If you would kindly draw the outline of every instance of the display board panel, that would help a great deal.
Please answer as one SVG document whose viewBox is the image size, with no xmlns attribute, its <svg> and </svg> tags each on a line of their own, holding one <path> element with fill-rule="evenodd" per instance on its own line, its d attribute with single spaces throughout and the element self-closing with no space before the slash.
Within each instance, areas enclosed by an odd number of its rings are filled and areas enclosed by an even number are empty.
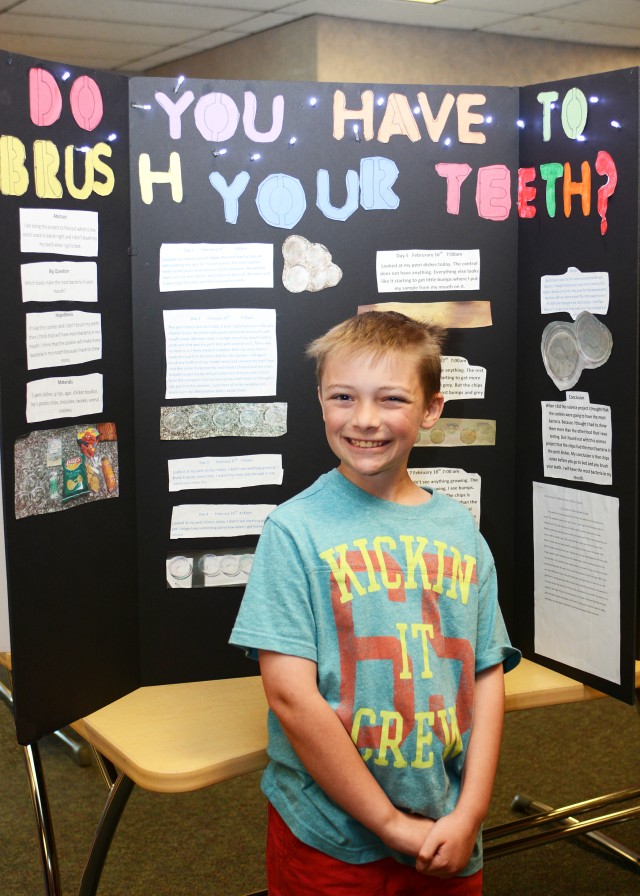
<svg viewBox="0 0 640 896">
<path fill-rule="evenodd" d="M 518 338 L 518 523 L 520 595 L 517 639 L 530 657 L 631 703 L 633 699 L 637 628 L 638 456 L 638 71 L 633 69 L 524 88 L 520 91 L 522 200 L 519 240 Z"/>
<path fill-rule="evenodd" d="M 448 327 L 446 354 L 457 361 L 447 376 L 460 394 L 446 403 L 442 427 L 410 456 L 411 467 L 464 471 L 463 488 L 480 479 L 480 521 L 499 563 L 504 614 L 512 611 L 512 527 L 503 524 L 513 516 L 516 282 L 516 220 L 511 197 L 517 177 L 517 90 L 502 88 L 234 82 L 135 78 L 130 81 L 134 316 L 142 666 L 147 681 L 238 674 L 247 667 L 242 653 L 226 644 L 243 589 L 236 587 L 195 587 L 202 553 L 249 552 L 258 538 L 230 507 L 255 515 L 295 494 L 336 463 L 326 445 L 312 366 L 304 357 L 306 345 L 333 324 L 356 313 L 359 307 L 397 302 Z M 176 464 L 184 482 L 188 463 L 203 458 L 244 458 L 235 487 L 209 487 L 210 480 L 188 476 L 190 490 L 168 489 L 168 466 Z M 252 485 L 249 457 L 267 453 L 282 463 L 283 482 Z M 281 406 L 287 430 L 278 435 L 242 424 L 254 415 L 273 416 Z M 164 559 L 173 555 L 188 578 L 170 582 Z M 226 532 L 211 537 L 214 514 L 226 513 Z M 222 357 L 228 376 L 206 369 L 215 357 Z M 224 415 L 239 415 L 234 429 L 219 428 Z M 157 441 L 162 412 L 165 439 Z"/>
<path fill-rule="evenodd" d="M 3 494 L 15 709 L 18 739 L 27 743 L 115 699 L 139 683 L 132 366 L 127 78 L 5 54 L 0 55 L 2 109 L 0 145 L 3 252 L 0 259 L 3 302 L 0 341 Z M 101 458 L 108 457 L 117 486 L 108 488 Z M 90 435 L 99 426 L 101 439 Z"/>
</svg>

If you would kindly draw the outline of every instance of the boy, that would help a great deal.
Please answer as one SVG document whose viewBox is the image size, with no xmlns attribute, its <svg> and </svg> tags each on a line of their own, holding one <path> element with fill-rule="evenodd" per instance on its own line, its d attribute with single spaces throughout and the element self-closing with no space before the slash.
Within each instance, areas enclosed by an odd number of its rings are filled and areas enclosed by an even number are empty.
<svg viewBox="0 0 640 896">
<path fill-rule="evenodd" d="M 231 642 L 257 651 L 269 708 L 269 763 L 261 785 L 269 800 L 267 867 L 269 896 L 481 894 L 481 824 L 488 807 L 496 768 L 503 718 L 503 671 L 518 663 L 520 653 L 510 645 L 499 609 L 493 559 L 468 510 L 443 494 L 416 486 L 407 473 L 408 456 L 421 428 L 432 428 L 441 415 L 444 399 L 439 390 L 441 331 L 394 312 L 365 312 L 338 325 L 311 344 L 307 353 L 316 360 L 319 396 L 328 442 L 340 464 L 272 513 L 265 524 Z"/>
</svg>

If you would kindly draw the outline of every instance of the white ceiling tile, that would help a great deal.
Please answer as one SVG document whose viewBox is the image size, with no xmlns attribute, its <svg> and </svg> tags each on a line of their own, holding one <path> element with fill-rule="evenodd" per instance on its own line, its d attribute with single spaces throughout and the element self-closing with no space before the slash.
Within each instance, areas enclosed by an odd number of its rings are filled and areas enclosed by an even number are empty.
<svg viewBox="0 0 640 896">
<path fill-rule="evenodd" d="M 614 46 L 636 48 L 640 48 L 640 29 L 631 29 L 589 24 L 582 22 L 562 22 L 553 19 L 538 17 L 525 17 L 485 29 L 489 32 L 515 36 L 607 46 Z"/>
<path fill-rule="evenodd" d="M 457 9 L 447 8 L 447 2 L 433 6 L 402 0 L 350 0 L 349 4 L 341 0 L 300 0 L 291 4 L 286 10 L 288 14 L 299 16 L 316 14 L 359 19 L 373 22 L 439 28 L 455 28 L 474 29 L 502 21 L 504 17 L 502 13 L 489 12 L 478 9 L 464 11 L 464 15 Z"/>
<path fill-rule="evenodd" d="M 194 52 L 187 50 L 183 45 L 144 56 L 140 55 L 135 60 L 120 66 L 121 70 L 133 72 L 142 72 L 160 65 L 182 59 L 183 59 Z"/>
<path fill-rule="evenodd" d="M 0 17 L 2 34 L 9 34 L 84 39 L 94 39 L 99 36 L 100 41 L 107 41 L 127 43 L 162 45 L 180 43 L 202 35 L 202 29 L 193 29 L 176 26 L 170 28 L 165 26 L 128 24 L 125 26 L 110 22 L 101 22 L 97 33 L 96 23 L 78 19 L 67 19 L 13 15 L 8 13 Z"/>
<path fill-rule="evenodd" d="M 174 25 L 210 30 L 227 27 L 241 22 L 257 14 L 240 8 L 232 9 L 190 4 L 183 4 L 178 7 L 162 2 L 151 2 L 147 0 L 69 0 L 25 0 L 22 4 L 13 11 L 17 15 L 33 15 L 112 22 L 164 25 L 170 26 Z"/>
<path fill-rule="evenodd" d="M 239 34 L 253 34 L 286 24 L 295 20 L 295 17 L 290 15 L 283 15 L 276 13 L 261 15 L 242 23 L 232 26 L 229 30 Z"/>
<path fill-rule="evenodd" d="M 289 4 L 288 0 L 155 0 L 153 1 L 181 7 L 186 5 L 203 6 L 214 8 L 239 9 L 256 12 L 269 12 L 278 10 L 281 7 L 286 8 Z M 130 2 L 140 2 L 140 0 L 130 0 Z"/>
<path fill-rule="evenodd" d="M 212 33 L 189 41 L 182 44 L 183 56 L 192 55 L 197 52 L 201 52 L 241 39 L 244 35 L 229 30 L 225 30 Z"/>
<path fill-rule="evenodd" d="M 498 13 L 505 17 L 519 17 L 533 15 L 550 11 L 564 5 L 560 0 L 446 0 L 446 4 L 449 8 L 454 9 L 460 14 L 467 10 L 482 10 L 493 13 Z"/>
<path fill-rule="evenodd" d="M 84 40 L 75 40 L 34 36 L 25 36 L 8 35 L 2 39 L 2 48 L 6 51 L 29 55 L 36 58 L 62 62 L 71 65 L 79 65 L 94 68 L 104 68 L 107 63 L 111 67 L 123 64 L 131 54 L 131 47 L 124 44 L 114 44 L 107 42 L 95 42 Z M 158 51 L 158 47 L 146 45 L 135 49 L 145 55 Z"/>
<path fill-rule="evenodd" d="M 555 9 L 548 12 L 549 18 L 577 21 L 587 24 L 595 24 L 625 28 L 640 29 L 640 0 L 617 0 L 613 3 L 600 0 L 581 0 L 564 6 L 560 5 Z"/>
</svg>

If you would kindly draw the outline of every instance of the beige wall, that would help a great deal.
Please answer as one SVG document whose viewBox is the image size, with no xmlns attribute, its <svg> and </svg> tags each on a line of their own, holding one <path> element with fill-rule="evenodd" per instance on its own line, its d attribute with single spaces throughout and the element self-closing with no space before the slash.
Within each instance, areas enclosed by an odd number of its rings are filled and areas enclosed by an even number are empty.
<svg viewBox="0 0 640 896">
<path fill-rule="evenodd" d="M 318 81 L 381 82 L 515 86 L 640 65 L 640 51 L 627 50 L 504 36 L 475 32 L 393 26 L 381 26 L 350 20 L 322 17 L 318 23 Z"/>
<path fill-rule="evenodd" d="M 196 55 L 151 69 L 144 74 L 174 77 L 183 74 L 188 77 L 241 80 L 264 80 L 317 81 L 317 23 L 312 19 L 304 19 L 296 22 L 236 41 Z"/>
<path fill-rule="evenodd" d="M 517 86 L 640 65 L 640 51 L 628 49 L 510 37 L 474 32 L 374 24 L 348 19 L 320 16 L 312 16 L 149 71 L 150 75 L 176 76 L 181 73 L 191 77 L 248 80 L 290 80 L 438 84 L 497 85 Z"/>
</svg>

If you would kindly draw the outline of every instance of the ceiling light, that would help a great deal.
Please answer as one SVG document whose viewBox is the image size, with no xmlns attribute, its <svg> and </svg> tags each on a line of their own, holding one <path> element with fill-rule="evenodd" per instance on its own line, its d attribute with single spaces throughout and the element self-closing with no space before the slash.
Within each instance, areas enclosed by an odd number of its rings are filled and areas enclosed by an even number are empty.
<svg viewBox="0 0 640 896">
<path fill-rule="evenodd" d="M 427 4 L 434 5 L 438 3 L 443 2 L 443 0 L 406 0 L 406 2 L 414 2 L 423 3 Z"/>
</svg>

